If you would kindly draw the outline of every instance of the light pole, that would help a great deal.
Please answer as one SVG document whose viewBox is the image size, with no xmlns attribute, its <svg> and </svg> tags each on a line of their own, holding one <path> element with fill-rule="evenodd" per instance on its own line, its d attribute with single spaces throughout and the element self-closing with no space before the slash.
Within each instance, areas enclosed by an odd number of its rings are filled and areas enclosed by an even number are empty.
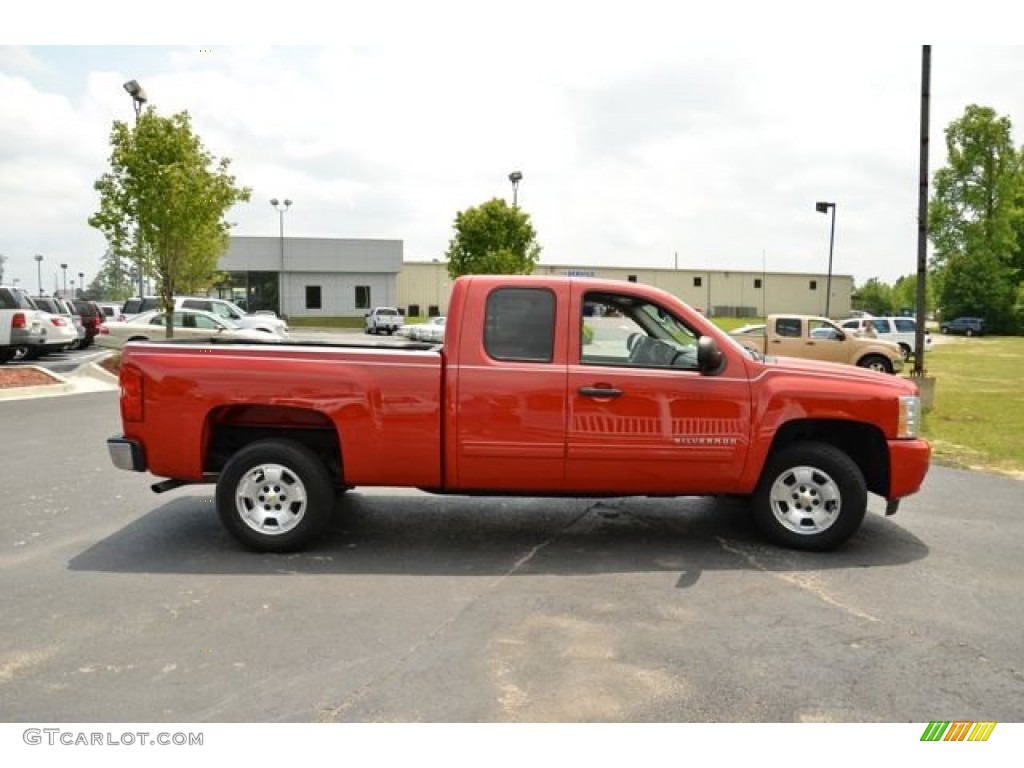
<svg viewBox="0 0 1024 768">
<path fill-rule="evenodd" d="M 34 257 L 37 263 L 38 296 L 42 296 L 43 294 L 41 278 L 41 264 L 44 258 L 42 254 L 35 254 Z"/>
<path fill-rule="evenodd" d="M 834 243 L 836 203 L 817 201 L 815 208 L 817 212 L 827 214 L 831 209 L 831 228 L 829 252 L 827 280 L 826 289 L 825 316 L 830 317 L 831 280 L 832 276 L 833 253 Z"/>
<path fill-rule="evenodd" d="M 63 262 L 60 266 L 62 270 L 63 277 L 62 284 L 63 285 L 62 292 L 62 298 L 67 298 L 67 264 Z"/>
<path fill-rule="evenodd" d="M 279 212 L 280 264 L 278 302 L 278 315 L 284 318 L 284 285 L 285 263 L 284 219 L 284 215 L 291 206 L 293 201 L 289 199 L 284 199 L 283 204 L 276 198 L 270 200 L 270 204 Z"/>
<path fill-rule="evenodd" d="M 518 186 L 524 175 L 519 171 L 514 171 L 508 175 L 509 180 L 512 184 L 513 190 L 513 207 L 517 207 L 517 194 Z"/>
<path fill-rule="evenodd" d="M 137 129 L 140 116 L 143 109 L 148 100 L 146 92 L 137 81 L 133 79 L 128 81 L 123 84 L 125 91 L 132 97 L 135 114 L 136 129 Z M 136 241 L 137 257 L 139 284 L 139 296 L 144 297 L 143 272 L 141 244 L 138 240 L 138 228 L 137 226 Z"/>
<path fill-rule="evenodd" d="M 79 291 L 84 293 L 84 275 L 83 271 L 78 273 L 79 281 Z"/>
<path fill-rule="evenodd" d="M 71 297 L 72 299 L 76 298 L 75 293 L 75 281 L 73 278 L 71 281 Z M 63 298 L 67 298 L 66 296 Z"/>
</svg>

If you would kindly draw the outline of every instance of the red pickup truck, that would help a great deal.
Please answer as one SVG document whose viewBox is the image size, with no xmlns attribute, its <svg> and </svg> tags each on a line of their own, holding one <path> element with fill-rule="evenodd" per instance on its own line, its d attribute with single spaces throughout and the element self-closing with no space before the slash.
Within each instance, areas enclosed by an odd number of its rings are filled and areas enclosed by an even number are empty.
<svg viewBox="0 0 1024 768">
<path fill-rule="evenodd" d="M 158 492 L 189 483 L 216 483 L 216 508 L 223 525 L 243 544 L 261 551 L 291 551 L 312 542 L 328 521 L 338 492 L 357 486 L 409 486 L 436 493 L 548 496 L 649 496 L 738 495 L 750 497 L 753 521 L 770 540 L 788 547 L 831 550 L 855 533 L 865 515 L 868 491 L 887 499 L 886 514 L 920 488 L 929 466 L 930 444 L 918 438 L 921 403 L 912 381 L 850 366 L 765 356 L 744 348 L 675 296 L 647 285 L 595 279 L 526 276 L 469 276 L 454 282 L 443 345 L 394 340 L 350 343 L 187 341 L 142 342 L 125 345 L 120 372 L 123 433 L 107 441 L 114 465 L 168 479 L 152 486 Z"/>
</svg>

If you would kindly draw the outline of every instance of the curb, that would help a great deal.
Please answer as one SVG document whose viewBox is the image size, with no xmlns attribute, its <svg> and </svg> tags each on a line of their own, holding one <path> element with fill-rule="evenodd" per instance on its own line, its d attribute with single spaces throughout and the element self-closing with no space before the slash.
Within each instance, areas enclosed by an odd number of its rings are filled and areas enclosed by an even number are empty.
<svg viewBox="0 0 1024 768">
<path fill-rule="evenodd" d="M 29 386 L 0 389 L 0 401 L 6 401 L 60 396 L 81 393 L 118 390 L 119 386 L 118 378 L 94 362 L 79 365 L 70 376 L 65 376 L 38 366 L 25 366 L 39 371 L 57 380 L 55 384 Z"/>
</svg>

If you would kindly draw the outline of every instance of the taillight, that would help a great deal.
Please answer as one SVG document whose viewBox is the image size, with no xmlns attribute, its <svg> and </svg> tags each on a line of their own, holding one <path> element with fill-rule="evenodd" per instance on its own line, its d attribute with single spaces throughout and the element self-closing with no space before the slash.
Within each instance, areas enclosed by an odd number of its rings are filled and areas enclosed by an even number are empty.
<svg viewBox="0 0 1024 768">
<path fill-rule="evenodd" d="M 51 323 L 55 326 L 61 327 L 68 325 L 64 318 L 55 316 L 51 317 Z"/>
<path fill-rule="evenodd" d="M 101 324 L 99 328 L 99 333 L 102 334 L 109 334 L 109 330 L 107 326 L 105 324 Z"/>
<path fill-rule="evenodd" d="M 13 315 L 12 327 L 18 329 L 22 329 L 27 327 L 27 320 L 25 314 L 21 312 L 18 312 Z"/>
<path fill-rule="evenodd" d="M 121 413 L 124 421 L 142 421 L 144 413 L 143 406 L 143 378 L 141 372 L 135 369 L 122 366 L 120 376 L 121 395 L 120 399 Z"/>
</svg>

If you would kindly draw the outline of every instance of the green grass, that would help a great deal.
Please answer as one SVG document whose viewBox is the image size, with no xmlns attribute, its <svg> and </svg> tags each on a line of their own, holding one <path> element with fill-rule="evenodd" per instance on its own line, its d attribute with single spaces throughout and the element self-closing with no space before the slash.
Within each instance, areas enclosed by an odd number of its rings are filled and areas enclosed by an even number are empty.
<svg viewBox="0 0 1024 768">
<path fill-rule="evenodd" d="M 1024 337 L 977 337 L 968 339 L 959 337 L 937 345 L 924 357 L 927 375 L 935 377 L 935 407 L 923 417 L 923 435 L 932 442 L 935 460 L 940 463 L 964 467 L 982 467 L 1017 474 L 1024 473 L 1024 390 L 1021 386 L 1021 378 L 1024 373 Z"/>
<path fill-rule="evenodd" d="M 365 319 L 361 317 L 290 317 L 288 320 L 289 326 L 294 327 L 331 328 L 364 328 Z"/>
</svg>

